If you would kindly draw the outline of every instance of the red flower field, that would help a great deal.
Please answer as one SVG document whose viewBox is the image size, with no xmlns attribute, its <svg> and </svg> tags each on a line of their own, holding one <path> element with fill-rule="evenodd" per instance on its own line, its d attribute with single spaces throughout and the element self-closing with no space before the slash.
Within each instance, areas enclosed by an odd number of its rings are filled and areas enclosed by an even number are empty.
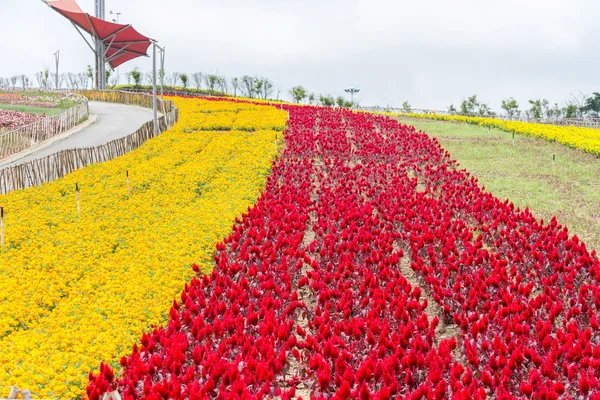
<svg viewBox="0 0 600 400">
<path fill-rule="evenodd" d="M 458 399 L 511 398 L 553 399 L 582 398 L 600 399 L 600 265 L 596 254 L 554 220 L 544 222 L 485 191 L 435 140 L 389 118 L 329 108 L 291 107 L 285 150 L 274 165 L 265 190 L 254 207 L 237 220 L 228 239 L 217 245 L 212 274 L 191 280 L 171 309 L 169 325 L 145 334 L 129 356 L 122 359 L 123 374 L 116 377 L 109 366 L 102 364 L 98 373 L 91 374 L 87 392 L 91 400 L 101 399 L 104 393 L 117 389 L 124 399 L 293 398 Z"/>
</svg>

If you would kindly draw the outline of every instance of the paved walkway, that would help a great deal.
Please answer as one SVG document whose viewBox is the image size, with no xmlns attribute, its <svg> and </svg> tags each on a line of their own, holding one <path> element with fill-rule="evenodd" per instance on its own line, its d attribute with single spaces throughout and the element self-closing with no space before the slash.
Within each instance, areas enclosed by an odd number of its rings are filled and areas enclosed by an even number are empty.
<svg viewBox="0 0 600 400">
<path fill-rule="evenodd" d="M 47 145 L 40 145 L 32 151 L 27 150 L 23 152 L 23 156 L 14 155 L 4 162 L 0 160 L 0 169 L 24 163 L 36 159 L 42 158 L 48 155 L 67 149 L 89 147 L 103 144 L 116 139 L 124 137 L 134 132 L 138 129 L 146 122 L 152 120 L 152 111 L 141 107 L 111 103 L 95 102 L 89 101 L 90 115 L 95 114 L 98 118 L 96 123 L 83 129 L 74 131 L 74 133 L 63 139 Z"/>
</svg>

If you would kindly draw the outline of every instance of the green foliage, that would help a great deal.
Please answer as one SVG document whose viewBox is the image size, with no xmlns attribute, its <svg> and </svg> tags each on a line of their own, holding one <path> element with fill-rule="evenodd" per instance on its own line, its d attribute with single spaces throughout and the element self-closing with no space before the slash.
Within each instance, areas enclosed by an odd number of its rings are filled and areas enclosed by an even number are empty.
<svg viewBox="0 0 600 400">
<path fill-rule="evenodd" d="M 299 103 L 307 97 L 307 93 L 305 89 L 301 86 L 296 86 L 295 88 L 294 86 L 290 92 L 293 98 L 295 103 Z"/>
<path fill-rule="evenodd" d="M 340 107 L 347 108 L 352 108 L 354 104 L 350 101 L 345 100 L 340 94 L 335 100 L 335 104 Z"/>
<path fill-rule="evenodd" d="M 564 117 L 569 119 L 572 118 L 576 118 L 577 116 L 578 111 L 578 107 L 574 104 L 571 103 L 566 106 L 564 114 Z"/>
<path fill-rule="evenodd" d="M 408 101 L 404 101 L 402 104 L 402 108 L 403 112 L 410 113 L 412 110 L 411 106 Z"/>
<path fill-rule="evenodd" d="M 531 100 L 530 98 L 529 102 L 531 105 L 531 107 L 529 111 L 531 116 L 536 119 L 538 119 L 543 118 L 546 113 L 547 110 L 549 105 L 549 101 L 545 99 L 539 99 Z"/>
<path fill-rule="evenodd" d="M 333 97 L 329 95 L 320 95 L 319 99 L 319 103 L 322 105 L 327 106 L 333 106 L 335 103 L 335 101 Z"/>
<path fill-rule="evenodd" d="M 512 118 L 517 117 L 520 115 L 519 106 L 518 102 L 513 98 L 511 97 L 507 100 L 502 100 L 501 108 L 505 110 L 507 114 L 508 117 Z"/>
<path fill-rule="evenodd" d="M 214 94 L 215 92 L 216 87 L 219 81 L 219 77 L 218 76 L 213 74 L 210 74 L 206 76 L 206 81 L 207 87 L 210 93 L 210 94 Z"/>
<path fill-rule="evenodd" d="M 594 116 L 598 116 L 600 112 L 600 93 L 596 92 L 595 91 L 592 95 L 585 100 L 585 104 L 583 107 L 583 111 L 584 111 Z"/>
<path fill-rule="evenodd" d="M 187 88 L 188 81 L 188 77 L 187 74 L 184 73 L 180 75 L 180 79 L 183 85 L 184 90 L 186 88 Z"/>
<path fill-rule="evenodd" d="M 139 88 L 141 84 L 142 76 L 142 75 L 137 66 L 129 73 L 134 82 L 134 86 Z"/>
<path fill-rule="evenodd" d="M 477 108 L 480 105 L 476 94 L 461 102 L 461 114 L 464 115 L 474 115 Z"/>
</svg>

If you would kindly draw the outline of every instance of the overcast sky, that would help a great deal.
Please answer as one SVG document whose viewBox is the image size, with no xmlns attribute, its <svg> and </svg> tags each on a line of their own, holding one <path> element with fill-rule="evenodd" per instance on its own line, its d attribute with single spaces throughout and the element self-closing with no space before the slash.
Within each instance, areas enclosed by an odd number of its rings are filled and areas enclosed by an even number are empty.
<svg viewBox="0 0 600 400">
<path fill-rule="evenodd" d="M 321 0 L 231 0 L 227 1 L 185 0 L 106 0 L 106 18 L 111 18 L 109 10 L 121 13 L 120 22 L 133 24 L 137 30 L 167 46 L 165 71 L 220 73 L 229 77 L 247 74 L 268 77 L 286 93 L 292 86 L 302 85 L 310 92 L 338 94 L 351 85 L 360 89 L 359 98 L 364 105 L 400 105 L 407 99 L 414 108 L 446 109 L 450 103 L 458 105 L 463 98 L 476 93 L 498 112 L 501 99 L 513 96 L 524 106 L 528 99 L 542 97 L 562 104 L 572 93 L 600 91 L 598 23 L 600 12 L 600 2 L 596 0 Z M 0 0 L 0 77 L 25 73 L 32 77 L 45 66 L 53 68 L 53 52 L 61 49 L 61 71 L 79 72 L 94 61 L 91 51 L 67 20 L 38 0 Z M 119 68 L 122 82 L 125 73 L 136 66 L 145 71 L 151 70 L 151 59 L 136 59 Z M 94 14 L 94 0 L 78 0 L 82 10 Z"/>
</svg>

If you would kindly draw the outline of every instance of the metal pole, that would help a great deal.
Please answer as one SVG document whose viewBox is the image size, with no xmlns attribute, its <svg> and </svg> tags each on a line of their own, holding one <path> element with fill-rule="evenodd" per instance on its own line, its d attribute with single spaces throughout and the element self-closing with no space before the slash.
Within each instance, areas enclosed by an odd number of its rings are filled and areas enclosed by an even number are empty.
<svg viewBox="0 0 600 400">
<path fill-rule="evenodd" d="M 164 63 L 166 46 L 165 45 L 162 49 L 161 54 L 161 72 L 160 76 L 161 94 L 161 99 L 164 100 L 164 74 L 165 76 Z"/>
<path fill-rule="evenodd" d="M 55 87 L 58 91 L 59 87 L 59 75 L 58 77 L 59 69 L 59 63 L 60 53 L 59 55 L 60 50 L 59 50 L 53 55 L 55 56 L 56 68 L 55 85 Z"/>
<path fill-rule="evenodd" d="M 96 86 L 98 90 L 105 90 L 106 73 L 105 72 L 104 44 L 101 39 L 96 38 Z M 105 0 L 95 0 L 95 16 L 103 21 L 105 18 Z"/>
<path fill-rule="evenodd" d="M 96 36 L 95 41 L 95 74 L 96 87 L 97 91 L 100 87 L 99 74 L 99 40 Z M 94 13 L 95 17 L 99 18 L 99 1 L 101 0 L 95 0 L 95 8 Z"/>
<path fill-rule="evenodd" d="M 153 41 L 153 111 L 154 131 L 154 135 L 158 135 L 158 131 L 157 110 L 157 99 L 156 70 L 156 58 L 157 46 L 155 41 Z"/>
</svg>

